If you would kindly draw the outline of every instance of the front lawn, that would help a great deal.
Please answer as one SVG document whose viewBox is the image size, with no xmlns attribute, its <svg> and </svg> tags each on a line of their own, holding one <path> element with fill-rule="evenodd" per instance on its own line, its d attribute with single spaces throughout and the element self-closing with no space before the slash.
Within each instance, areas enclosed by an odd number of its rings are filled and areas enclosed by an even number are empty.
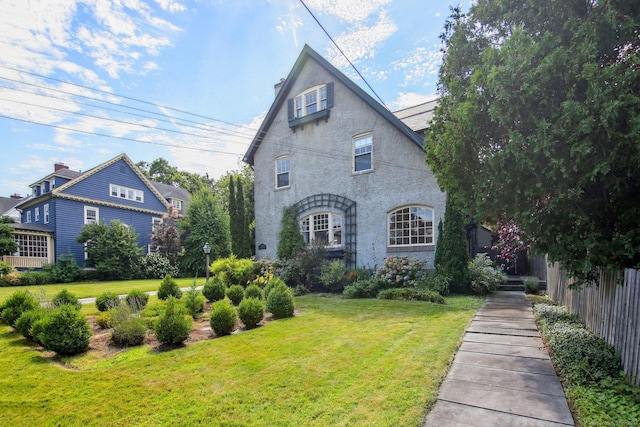
<svg viewBox="0 0 640 427">
<path fill-rule="evenodd" d="M 0 287 L 0 301 L 2 301 L 15 292 L 19 290 L 27 290 L 38 298 L 44 292 L 45 297 L 49 300 L 58 292 L 65 288 L 71 292 L 78 298 L 96 297 L 106 290 L 111 291 L 117 294 L 126 294 L 133 289 L 138 289 L 144 291 L 157 291 L 161 283 L 162 279 L 139 279 L 141 280 L 118 281 L 106 281 L 67 283 L 50 284 L 43 286 L 22 286 Z M 194 278 L 175 278 L 179 286 L 184 288 L 192 286 Z M 204 285 L 205 279 L 199 277 L 196 281 L 198 286 Z"/>
<path fill-rule="evenodd" d="M 5 325 L 0 326 L 0 363 L 5 372 L 0 378 L 2 424 L 11 425 L 99 425 L 316 426 L 419 426 L 429 406 L 435 402 L 439 384 L 460 342 L 464 329 L 483 300 L 471 297 L 449 297 L 445 306 L 422 302 L 383 300 L 351 300 L 309 296 L 296 298 L 296 318 L 273 321 L 262 327 L 227 337 L 205 340 L 163 353 L 148 347 L 138 347 L 93 364 L 75 363 L 73 358 L 62 361 L 29 344 L 22 336 Z M 80 293 L 76 288 L 67 287 L 73 292 Z"/>
</svg>

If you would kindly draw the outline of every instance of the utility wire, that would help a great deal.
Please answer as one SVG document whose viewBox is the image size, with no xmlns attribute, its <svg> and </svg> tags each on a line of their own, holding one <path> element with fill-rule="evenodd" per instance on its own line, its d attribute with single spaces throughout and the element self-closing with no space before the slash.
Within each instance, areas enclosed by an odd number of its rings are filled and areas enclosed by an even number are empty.
<svg viewBox="0 0 640 427">
<path fill-rule="evenodd" d="M 389 111 L 389 109 L 379 95 L 375 91 L 372 87 L 355 66 L 342 50 L 337 43 L 319 21 L 309 8 L 304 2 L 303 0 L 299 0 L 300 2 L 305 8 L 309 13 L 324 32 L 333 44 L 347 61 L 355 71 L 358 75 L 377 98 L 384 107 Z"/>
<path fill-rule="evenodd" d="M 55 78 L 3 65 L 0 65 L 0 68 L 2 68 L 29 75 L 66 84 L 111 96 L 119 97 L 125 99 L 153 106 L 158 108 L 162 108 L 188 115 L 226 124 L 228 125 L 245 128 L 255 132 L 257 130 L 250 127 L 229 122 L 194 113 L 164 105 L 151 102 L 123 95 L 102 90 Z M 15 82 L 24 83 L 24 82 L 3 77 L 0 77 L 1 78 Z M 35 85 L 33 85 L 44 89 L 55 90 L 50 88 Z M 83 96 L 71 93 L 67 92 L 66 93 L 76 96 Z M 97 99 L 84 96 L 83 97 L 95 100 Z M 134 107 L 125 107 L 129 109 Z M 99 100 L 97 101 L 106 102 Z"/>
</svg>

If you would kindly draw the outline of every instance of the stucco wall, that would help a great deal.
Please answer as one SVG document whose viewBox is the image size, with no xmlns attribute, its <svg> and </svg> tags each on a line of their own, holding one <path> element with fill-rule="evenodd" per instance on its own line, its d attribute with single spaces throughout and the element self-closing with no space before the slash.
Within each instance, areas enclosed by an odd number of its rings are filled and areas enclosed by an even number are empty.
<svg viewBox="0 0 640 427">
<path fill-rule="evenodd" d="M 312 61 L 307 61 L 287 97 L 292 97 L 310 87 L 334 81 L 334 103 L 328 122 L 310 123 L 294 132 L 288 127 L 286 101 L 278 113 L 254 157 L 256 230 L 257 258 L 276 258 L 281 216 L 283 207 L 292 205 L 307 197 L 322 193 L 340 195 L 356 202 L 356 255 L 357 265 L 371 268 L 382 265 L 384 257 L 391 255 L 406 255 L 427 260 L 432 268 L 438 221 L 444 214 L 446 195 L 439 190 L 435 179 L 424 160 L 424 151 L 327 71 Z M 387 252 L 387 213 L 392 209 L 411 204 L 425 205 L 434 208 L 434 246 L 418 252 Z M 361 173 L 353 173 L 352 137 L 365 132 L 373 132 L 373 171 Z M 275 189 L 275 159 L 286 154 L 290 159 L 290 188 Z M 266 245 L 266 249 L 259 249 L 261 244 Z M 336 211 L 328 208 L 321 211 Z"/>
</svg>

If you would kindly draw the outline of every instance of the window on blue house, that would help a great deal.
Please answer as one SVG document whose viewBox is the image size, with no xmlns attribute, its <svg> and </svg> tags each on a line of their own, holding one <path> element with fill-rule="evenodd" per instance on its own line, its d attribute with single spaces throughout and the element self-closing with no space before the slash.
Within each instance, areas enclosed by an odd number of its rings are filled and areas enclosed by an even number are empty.
<svg viewBox="0 0 640 427">
<path fill-rule="evenodd" d="M 48 224 L 50 219 L 49 210 L 49 204 L 45 204 L 43 208 L 44 212 L 44 223 L 47 224 Z"/>
<path fill-rule="evenodd" d="M 132 189 L 127 187 L 111 184 L 110 187 L 110 196 L 113 197 L 139 202 L 144 202 L 144 192 L 140 190 Z"/>
</svg>

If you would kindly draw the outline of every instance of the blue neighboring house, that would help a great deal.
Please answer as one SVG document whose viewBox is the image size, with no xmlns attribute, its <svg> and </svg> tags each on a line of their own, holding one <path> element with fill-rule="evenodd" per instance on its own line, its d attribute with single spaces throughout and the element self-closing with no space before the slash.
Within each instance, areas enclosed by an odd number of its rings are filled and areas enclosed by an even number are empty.
<svg viewBox="0 0 640 427">
<path fill-rule="evenodd" d="M 135 230 L 138 235 L 138 246 L 144 247 L 147 254 L 150 250 L 151 234 L 154 226 L 160 223 L 169 206 L 173 206 L 183 214 L 190 197 L 187 190 L 148 180 L 126 154 L 122 154 L 85 172 L 74 171 L 62 164 L 56 164 L 53 172 L 31 185 L 33 196 L 16 206 L 21 212 L 21 224 L 12 224 L 15 229 L 14 236 L 19 246 L 18 252 L 12 256 L 6 256 L 2 259 L 18 269 L 38 268 L 47 263 L 54 263 L 62 255 L 72 255 L 81 267 L 85 265 L 85 253 L 83 244 L 77 243 L 76 239 L 84 225 L 100 222 L 108 224 L 113 220 L 118 220 Z"/>
</svg>

